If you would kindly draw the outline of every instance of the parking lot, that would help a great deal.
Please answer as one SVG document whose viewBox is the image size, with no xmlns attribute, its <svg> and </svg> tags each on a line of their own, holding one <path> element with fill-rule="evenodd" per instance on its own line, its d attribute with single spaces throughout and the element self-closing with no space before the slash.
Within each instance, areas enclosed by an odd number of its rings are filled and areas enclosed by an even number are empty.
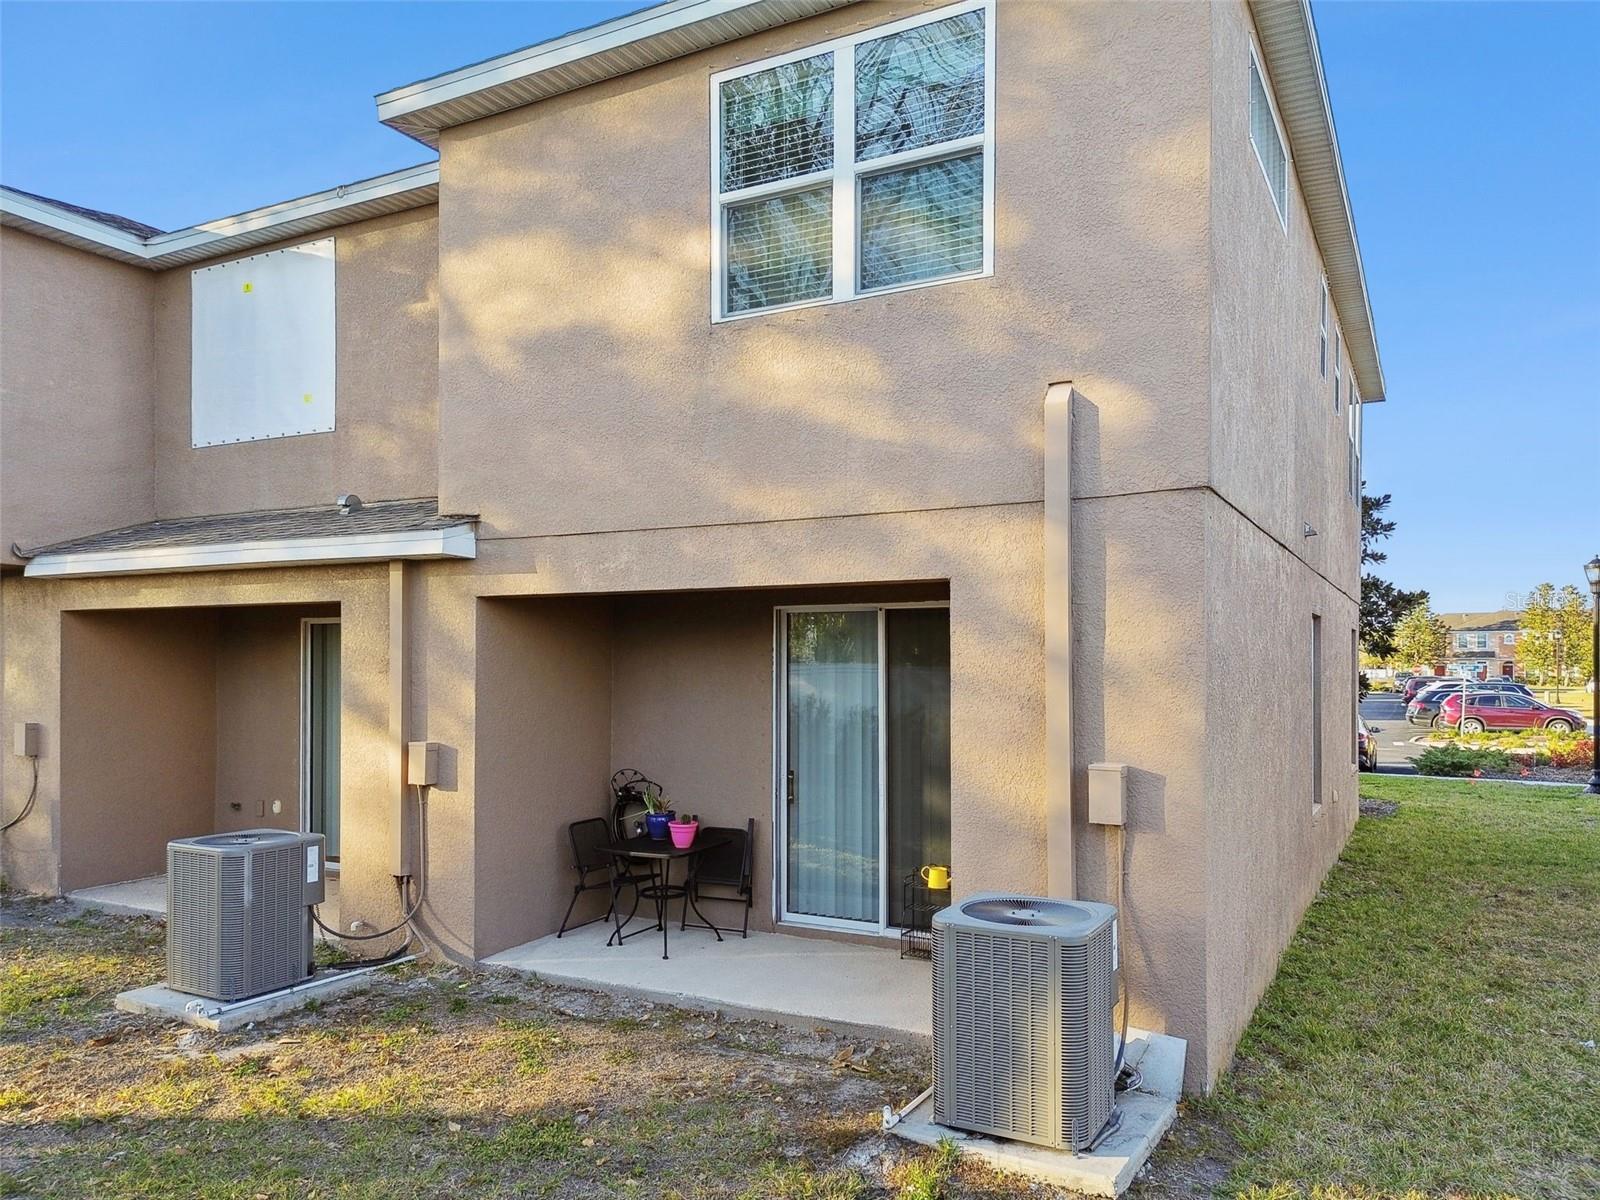
<svg viewBox="0 0 1600 1200">
<path fill-rule="evenodd" d="M 1360 713 L 1368 728 L 1374 733 L 1377 743 L 1378 768 L 1380 772 L 1415 773 L 1408 760 L 1410 756 L 1420 753 L 1421 747 L 1412 745 L 1409 739 L 1424 732 L 1421 728 L 1408 725 L 1405 719 L 1405 705 L 1398 693 L 1371 693 L 1360 705 Z"/>
</svg>

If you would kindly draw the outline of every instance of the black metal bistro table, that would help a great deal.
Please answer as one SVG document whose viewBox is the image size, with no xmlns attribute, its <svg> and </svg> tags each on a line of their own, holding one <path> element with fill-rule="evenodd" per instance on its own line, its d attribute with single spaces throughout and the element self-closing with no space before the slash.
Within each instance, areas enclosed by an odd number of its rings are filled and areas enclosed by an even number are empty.
<svg viewBox="0 0 1600 1200">
<path fill-rule="evenodd" d="M 670 899 L 681 897 L 701 921 L 712 928 L 719 942 L 724 939 L 694 903 L 693 886 L 701 853 L 724 844 L 729 840 L 728 834 L 700 832 L 690 846 L 680 849 L 669 840 L 659 841 L 641 835 L 614 842 L 603 849 L 617 863 L 626 860 L 661 864 L 660 882 L 640 888 L 638 895 L 655 902 L 657 926 L 624 933 L 619 904 L 621 872 L 613 868 L 612 877 L 614 929 L 605 945 L 620 944 L 628 938 L 660 929 L 663 943 L 663 959 L 668 959 L 667 908 Z M 672 864 L 680 859 L 686 862 L 684 883 L 671 884 Z"/>
</svg>

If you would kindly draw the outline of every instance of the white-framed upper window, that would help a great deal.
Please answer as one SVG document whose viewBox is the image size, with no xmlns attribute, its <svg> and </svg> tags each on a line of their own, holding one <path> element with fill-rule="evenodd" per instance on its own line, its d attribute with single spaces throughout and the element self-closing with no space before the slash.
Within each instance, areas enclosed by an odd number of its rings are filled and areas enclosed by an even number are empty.
<svg viewBox="0 0 1600 1200">
<path fill-rule="evenodd" d="M 1249 63 L 1249 119 L 1250 139 L 1266 179 L 1281 222 L 1287 231 L 1288 193 L 1288 157 L 1285 139 L 1255 49 L 1251 46 Z"/>
<path fill-rule="evenodd" d="M 1516 643 L 1516 633 L 1507 633 L 1503 635 L 1502 641 L 1505 646 L 1514 646 Z"/>
<path fill-rule="evenodd" d="M 716 321 L 993 273 L 994 0 L 972 0 L 714 75 L 711 80 L 713 236 L 712 311 Z"/>
<path fill-rule="evenodd" d="M 1329 295 L 1326 275 L 1321 280 L 1319 315 L 1319 373 L 1322 378 L 1326 378 L 1328 365 Z"/>
</svg>

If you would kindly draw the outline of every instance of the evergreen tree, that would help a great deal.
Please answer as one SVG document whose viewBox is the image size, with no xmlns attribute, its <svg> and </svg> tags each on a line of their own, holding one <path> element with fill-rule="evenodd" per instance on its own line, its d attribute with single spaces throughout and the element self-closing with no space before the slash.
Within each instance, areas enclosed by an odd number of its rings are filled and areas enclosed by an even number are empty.
<svg viewBox="0 0 1600 1200">
<path fill-rule="evenodd" d="M 1403 615 L 1419 604 L 1426 604 L 1429 599 L 1427 591 L 1404 591 L 1372 573 L 1364 571 L 1361 581 L 1360 606 L 1360 644 L 1365 651 L 1379 660 L 1388 660 L 1395 652 L 1395 634 L 1397 624 Z M 1396 526 L 1383 515 L 1391 501 L 1389 493 L 1378 497 L 1362 495 L 1361 557 L 1362 565 L 1386 562 L 1386 552 L 1376 549 L 1376 543 L 1391 536 Z"/>
</svg>

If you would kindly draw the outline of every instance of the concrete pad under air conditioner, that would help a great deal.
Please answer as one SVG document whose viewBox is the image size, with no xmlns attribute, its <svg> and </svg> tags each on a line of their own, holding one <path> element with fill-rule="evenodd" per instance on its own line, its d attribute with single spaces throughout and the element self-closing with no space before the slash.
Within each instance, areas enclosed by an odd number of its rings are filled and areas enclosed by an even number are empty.
<svg viewBox="0 0 1600 1200">
<path fill-rule="evenodd" d="M 965 1132 L 937 1124 L 933 1118 L 934 1101 L 931 1092 L 899 1117 L 889 1132 L 915 1143 L 932 1146 L 945 1139 L 993 1168 L 1093 1196 L 1118 1197 L 1126 1191 L 1176 1117 L 1186 1053 L 1185 1040 L 1140 1030 L 1129 1030 L 1127 1061 L 1142 1073 L 1138 1088 L 1117 1094 L 1114 1111 L 1122 1119 L 1119 1127 L 1089 1153 L 1079 1153 Z"/>
<path fill-rule="evenodd" d="M 373 972 L 382 968 L 376 966 L 346 970 L 325 970 L 293 987 L 233 1002 L 224 1002 L 177 991 L 163 983 L 126 991 L 115 997 L 114 1006 L 119 1011 L 179 1021 L 214 1032 L 227 1032 L 303 1008 L 313 1000 L 319 1001 L 369 988 Z M 383 966 L 411 960 L 407 957 Z"/>
</svg>

